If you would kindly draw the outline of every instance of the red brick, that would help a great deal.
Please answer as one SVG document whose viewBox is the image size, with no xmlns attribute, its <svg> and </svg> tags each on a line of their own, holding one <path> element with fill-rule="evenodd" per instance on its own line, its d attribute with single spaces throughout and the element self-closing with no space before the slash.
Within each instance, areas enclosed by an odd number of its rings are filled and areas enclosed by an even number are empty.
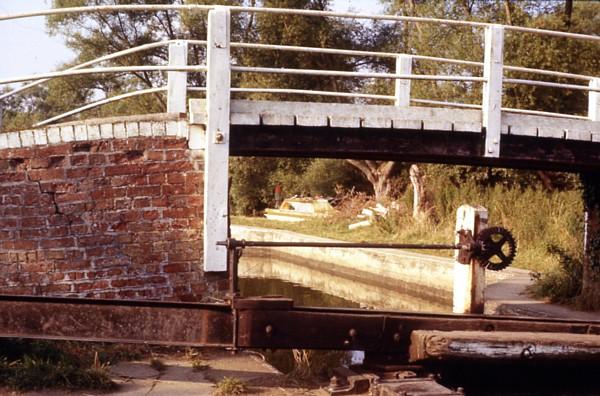
<svg viewBox="0 0 600 396">
<path fill-rule="evenodd" d="M 106 166 L 105 171 L 106 176 L 124 175 L 133 174 L 140 174 L 142 171 L 142 166 L 137 164 L 126 164 L 124 165 Z"/>
<path fill-rule="evenodd" d="M 51 169 L 42 169 L 32 170 L 28 172 L 29 178 L 34 181 L 49 180 L 61 180 L 65 179 L 65 168 L 53 168 Z"/>
</svg>

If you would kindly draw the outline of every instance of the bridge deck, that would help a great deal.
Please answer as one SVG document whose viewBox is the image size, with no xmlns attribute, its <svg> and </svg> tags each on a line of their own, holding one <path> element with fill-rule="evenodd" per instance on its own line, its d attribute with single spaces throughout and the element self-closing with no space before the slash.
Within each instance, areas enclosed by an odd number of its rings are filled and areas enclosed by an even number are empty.
<svg viewBox="0 0 600 396">
<path fill-rule="evenodd" d="M 552 117 L 502 113 L 501 139 L 497 143 L 500 147 L 500 154 L 497 158 L 485 156 L 485 130 L 482 126 L 482 112 L 477 110 L 418 107 L 406 107 L 328 103 L 232 100 L 230 118 L 231 128 L 230 149 L 232 155 L 291 156 L 384 159 L 390 160 L 434 162 L 578 171 L 600 170 L 600 126 L 600 122 Z M 190 101 L 190 120 L 192 124 L 206 124 L 206 100 L 200 99 Z"/>
</svg>

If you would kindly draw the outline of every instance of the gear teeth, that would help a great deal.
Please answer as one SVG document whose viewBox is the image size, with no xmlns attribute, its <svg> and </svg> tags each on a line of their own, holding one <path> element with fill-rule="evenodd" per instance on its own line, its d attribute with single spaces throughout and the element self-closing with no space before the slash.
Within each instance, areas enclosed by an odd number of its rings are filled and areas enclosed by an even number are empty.
<svg viewBox="0 0 600 396">
<path fill-rule="evenodd" d="M 510 231 L 501 227 L 489 227 L 479 232 L 475 240 L 482 246 L 481 254 L 477 258 L 482 266 L 489 270 L 498 271 L 504 269 L 510 265 L 516 256 L 517 247 L 515 239 Z M 496 235 L 502 235 L 504 242 L 499 247 L 492 237 Z M 502 258 L 497 254 L 502 252 L 502 247 L 506 245 L 508 242 L 508 251 L 504 258 Z M 501 262 L 495 262 L 489 261 L 494 257 L 498 257 Z"/>
</svg>

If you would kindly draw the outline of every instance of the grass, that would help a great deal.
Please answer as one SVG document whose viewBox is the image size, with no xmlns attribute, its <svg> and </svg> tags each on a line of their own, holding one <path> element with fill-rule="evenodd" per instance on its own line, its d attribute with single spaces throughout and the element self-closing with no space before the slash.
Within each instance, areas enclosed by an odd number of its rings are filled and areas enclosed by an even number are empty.
<svg viewBox="0 0 600 396">
<path fill-rule="evenodd" d="M 210 366 L 207 361 L 200 359 L 196 359 L 192 360 L 192 370 L 196 372 L 209 370 Z"/>
<path fill-rule="evenodd" d="M 244 382 L 237 378 L 231 377 L 225 377 L 215 384 L 216 389 L 215 394 L 217 396 L 222 396 L 241 395 L 246 392 L 247 388 Z"/>
<path fill-rule="evenodd" d="M 77 354 L 80 349 L 77 343 L 40 341 L 2 340 L 0 344 L 0 384 L 14 390 L 23 391 L 50 388 L 110 390 L 116 388 L 116 384 L 110 379 L 107 363 L 101 363 L 98 353 Z"/>
</svg>

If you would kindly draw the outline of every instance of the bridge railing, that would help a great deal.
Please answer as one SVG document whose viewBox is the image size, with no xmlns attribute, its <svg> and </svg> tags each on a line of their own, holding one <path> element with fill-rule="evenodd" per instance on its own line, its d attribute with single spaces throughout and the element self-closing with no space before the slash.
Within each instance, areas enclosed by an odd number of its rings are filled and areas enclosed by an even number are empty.
<svg viewBox="0 0 600 396">
<path fill-rule="evenodd" d="M 396 59 L 396 73 L 351 72 L 276 68 L 266 68 L 238 65 L 231 67 L 230 71 L 238 73 L 278 73 L 338 77 L 356 77 L 374 79 L 395 79 L 395 95 L 380 95 L 352 92 L 337 92 L 317 90 L 299 90 L 271 87 L 233 88 L 232 92 L 255 92 L 364 98 L 394 101 L 397 106 L 408 106 L 411 102 L 430 105 L 482 109 L 485 127 L 490 129 L 487 134 L 494 135 L 494 129 L 488 120 L 497 120 L 499 111 L 541 115 L 548 115 L 579 119 L 598 120 L 597 99 L 600 84 L 597 77 L 555 71 L 503 65 L 503 43 L 505 30 L 600 42 L 600 37 L 579 34 L 513 26 L 505 26 L 479 22 L 392 15 L 376 15 L 310 10 L 229 6 L 183 5 L 120 5 L 113 6 L 73 7 L 39 11 L 9 16 L 0 16 L 0 21 L 37 16 L 99 12 L 184 11 L 205 12 L 218 9 L 226 9 L 230 12 L 264 13 L 339 18 L 348 18 L 402 22 L 431 23 L 455 26 L 468 26 L 485 30 L 485 54 L 483 62 L 425 56 L 421 55 L 336 49 L 250 43 L 228 43 L 233 48 L 268 49 L 281 51 L 392 58 Z M 107 55 L 79 65 L 65 71 L 0 80 L 0 85 L 33 80 L 38 81 L 0 96 L 0 100 L 53 78 L 96 73 L 109 73 L 143 71 L 168 71 L 171 77 L 166 87 L 157 87 L 104 99 L 49 119 L 36 125 L 40 126 L 97 106 L 141 94 L 168 91 L 167 101 L 173 111 L 184 111 L 181 98 L 184 91 L 181 82 L 175 83 L 177 79 L 183 79 L 186 72 L 205 72 L 203 66 L 186 66 L 186 43 L 180 40 L 169 40 L 163 42 L 153 43 Z M 586 91 L 590 91 L 590 103 L 587 117 L 583 116 L 551 113 L 540 111 L 497 107 L 502 98 L 502 88 L 503 84 L 524 84 Z M 484 82 L 481 105 L 432 100 L 424 98 L 411 98 L 410 93 L 410 80 L 455 81 Z M 85 69 L 89 66 L 139 51 L 143 51 L 169 44 L 170 51 L 169 66 L 131 66 L 127 68 L 103 68 Z M 483 76 L 420 75 L 411 73 L 413 60 L 425 60 L 483 67 Z M 568 84 L 546 81 L 504 78 L 504 71 L 521 72 L 588 81 L 588 85 Z M 187 40 L 187 44 L 206 45 L 206 40 Z M 203 87 L 188 87 L 196 91 Z M 488 154 L 495 156 L 494 150 Z"/>
</svg>

